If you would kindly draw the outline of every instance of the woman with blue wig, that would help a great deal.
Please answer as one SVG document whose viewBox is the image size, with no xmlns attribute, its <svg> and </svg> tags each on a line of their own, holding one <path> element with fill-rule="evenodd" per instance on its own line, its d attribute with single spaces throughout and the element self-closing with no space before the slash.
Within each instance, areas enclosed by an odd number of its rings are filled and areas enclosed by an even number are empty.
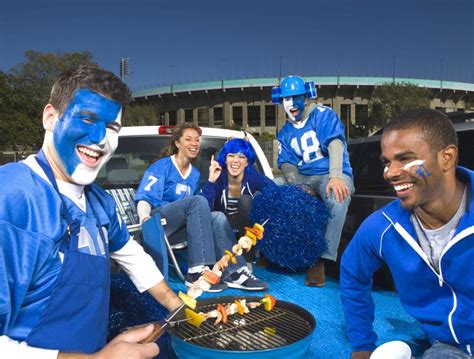
<svg viewBox="0 0 474 359">
<path fill-rule="evenodd" d="M 245 139 L 234 138 L 226 142 L 217 157 L 217 162 L 212 156 L 209 171 L 209 178 L 202 188 L 201 194 L 207 198 L 210 207 L 212 211 L 220 211 L 225 213 L 236 234 L 240 236 L 244 234 L 244 227 L 250 225 L 250 220 L 249 216 L 252 208 L 252 200 L 256 193 L 268 185 L 276 185 L 271 180 L 257 171 L 253 166 L 255 162 L 255 153 L 250 143 Z"/>
</svg>

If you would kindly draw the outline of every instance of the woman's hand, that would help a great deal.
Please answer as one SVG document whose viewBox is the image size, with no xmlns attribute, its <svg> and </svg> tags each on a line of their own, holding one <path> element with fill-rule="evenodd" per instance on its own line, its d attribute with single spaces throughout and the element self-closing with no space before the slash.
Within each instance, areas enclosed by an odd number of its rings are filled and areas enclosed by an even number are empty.
<svg viewBox="0 0 474 359">
<path fill-rule="evenodd" d="M 212 155 L 211 158 L 209 170 L 209 176 L 208 181 L 212 183 L 214 183 L 219 177 L 222 172 L 222 168 L 216 160 L 215 162 L 214 155 Z"/>
</svg>

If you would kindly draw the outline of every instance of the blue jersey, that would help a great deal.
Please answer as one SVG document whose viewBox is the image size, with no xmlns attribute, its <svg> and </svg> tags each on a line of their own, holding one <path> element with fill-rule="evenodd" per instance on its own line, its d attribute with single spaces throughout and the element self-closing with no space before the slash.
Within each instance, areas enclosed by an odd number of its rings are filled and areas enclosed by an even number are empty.
<svg viewBox="0 0 474 359">
<path fill-rule="evenodd" d="M 300 173 L 304 175 L 322 175 L 329 174 L 329 159 L 328 146 L 331 141 L 337 139 L 341 140 L 344 144 L 343 161 L 343 173 L 352 177 L 352 170 L 349 161 L 344 126 L 335 113 L 331 108 L 317 104 L 311 112 L 308 117 L 300 123 L 294 124 L 288 121 L 279 132 L 277 136 L 279 143 L 278 167 L 280 168 L 283 163 L 289 163 L 298 167 Z"/>
<path fill-rule="evenodd" d="M 189 169 L 185 175 L 182 175 L 178 169 L 173 156 L 162 158 L 150 166 L 146 171 L 137 190 L 135 198 L 136 202 L 143 200 L 151 204 L 153 209 L 175 201 L 183 199 L 192 195 L 197 194 L 199 190 L 200 174 L 199 170 L 195 167 L 190 165 Z"/>
<path fill-rule="evenodd" d="M 63 264 L 62 239 L 68 225 L 62 214 L 62 202 L 51 184 L 41 177 L 38 170 L 33 170 L 24 163 L 11 163 L 0 168 L 0 242 L 0 335 L 6 335 L 13 339 L 24 340 L 42 317 L 46 309 Z M 81 222 L 78 243 L 78 251 L 92 255 L 106 257 L 106 253 L 120 250 L 129 239 L 129 234 L 121 218 L 116 214 L 114 199 L 98 186 L 92 186 L 85 212 L 67 197 L 63 196 L 71 217 Z M 93 205 L 109 247 L 104 246 L 99 236 L 96 218 L 90 210 Z"/>
</svg>

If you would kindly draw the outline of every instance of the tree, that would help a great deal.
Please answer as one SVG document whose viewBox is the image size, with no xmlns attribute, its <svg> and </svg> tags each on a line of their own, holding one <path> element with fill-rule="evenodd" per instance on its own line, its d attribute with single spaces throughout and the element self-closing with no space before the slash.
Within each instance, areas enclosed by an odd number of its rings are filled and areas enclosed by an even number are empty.
<svg viewBox="0 0 474 359">
<path fill-rule="evenodd" d="M 9 74 L 1 73 L 0 81 L 0 128 L 2 135 L 0 142 L 0 149 L 13 150 L 24 150 L 28 149 L 35 150 L 41 147 L 44 132 L 41 119 L 42 111 L 48 100 L 51 87 L 58 75 L 65 70 L 75 68 L 84 63 L 94 64 L 91 53 L 87 51 L 83 52 L 57 53 L 42 53 L 30 50 L 25 53 L 26 62 L 13 67 Z"/>
<path fill-rule="evenodd" d="M 124 119 L 122 125 L 125 126 L 148 125 L 161 125 L 161 119 L 159 118 L 157 109 L 153 105 L 137 104 L 133 104 L 127 108 L 125 112 Z"/>
<path fill-rule="evenodd" d="M 431 92 L 428 89 L 419 87 L 413 84 L 401 82 L 402 83 L 389 83 L 377 86 L 369 102 L 369 113 L 367 118 L 358 120 L 358 124 L 364 125 L 369 132 L 373 132 L 381 128 L 392 118 L 409 109 L 422 108 L 429 108 Z"/>
</svg>

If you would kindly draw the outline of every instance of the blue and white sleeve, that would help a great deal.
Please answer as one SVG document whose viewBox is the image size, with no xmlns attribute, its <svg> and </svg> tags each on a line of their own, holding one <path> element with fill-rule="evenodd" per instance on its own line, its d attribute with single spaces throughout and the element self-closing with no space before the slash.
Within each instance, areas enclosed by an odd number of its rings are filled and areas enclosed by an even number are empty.
<svg viewBox="0 0 474 359">
<path fill-rule="evenodd" d="M 352 346 L 355 351 L 374 350 L 377 336 L 373 329 L 374 313 L 374 303 L 371 295 L 372 283 L 372 276 L 375 271 L 383 265 L 382 259 L 378 256 L 376 247 L 373 238 L 377 235 L 378 231 L 376 227 L 371 223 L 373 219 L 369 217 L 359 228 L 343 254 L 340 267 L 340 280 L 341 296 L 346 323 L 346 329 L 347 335 Z"/>
<path fill-rule="evenodd" d="M 166 176 L 164 172 L 163 166 L 156 166 L 156 163 L 146 171 L 141 181 L 136 193 L 135 199 L 134 199 L 136 203 L 141 200 L 143 200 L 151 204 L 153 209 L 161 206 L 163 202 L 164 186 L 165 186 Z"/>
</svg>

